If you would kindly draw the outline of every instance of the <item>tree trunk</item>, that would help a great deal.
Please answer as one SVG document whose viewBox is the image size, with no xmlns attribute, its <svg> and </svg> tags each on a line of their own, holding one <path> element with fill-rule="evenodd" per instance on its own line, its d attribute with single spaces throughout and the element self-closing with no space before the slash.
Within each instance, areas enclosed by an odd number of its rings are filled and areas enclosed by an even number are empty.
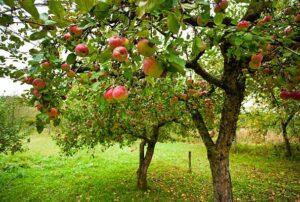
<svg viewBox="0 0 300 202">
<path fill-rule="evenodd" d="M 218 151 L 220 152 L 216 152 L 212 155 L 209 155 L 209 160 L 212 176 L 213 181 L 214 197 L 214 201 L 223 202 L 229 202 L 233 201 L 232 187 L 231 178 L 229 170 L 229 152 L 225 151 Z"/>
<path fill-rule="evenodd" d="M 282 133 L 285 144 L 286 150 L 286 157 L 291 157 L 292 155 L 291 147 L 290 142 L 287 135 L 287 125 L 286 123 L 282 123 Z"/>
<path fill-rule="evenodd" d="M 154 126 L 153 129 L 153 134 L 151 137 L 151 139 L 146 142 L 147 141 L 143 140 L 142 141 L 140 144 L 140 153 L 139 168 L 137 172 L 137 185 L 139 189 L 144 191 L 147 190 L 148 187 L 147 182 L 147 172 L 153 156 L 156 143 L 157 143 L 159 132 L 159 127 L 161 126 Z M 146 143 L 147 143 L 147 150 L 145 155 L 144 153 L 144 148 Z"/>
</svg>

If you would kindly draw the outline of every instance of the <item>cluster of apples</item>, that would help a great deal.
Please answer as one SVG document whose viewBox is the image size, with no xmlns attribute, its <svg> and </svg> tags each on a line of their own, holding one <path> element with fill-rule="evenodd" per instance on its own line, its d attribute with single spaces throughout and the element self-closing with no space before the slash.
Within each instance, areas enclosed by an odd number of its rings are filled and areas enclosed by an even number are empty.
<svg viewBox="0 0 300 202">
<path fill-rule="evenodd" d="M 290 99 L 290 98 L 294 100 L 300 100 L 300 93 L 299 89 L 298 91 L 293 91 L 291 92 L 286 90 L 282 90 L 280 94 L 280 97 L 283 99 Z"/>
<path fill-rule="evenodd" d="M 252 69 L 258 69 L 261 65 L 263 58 L 263 56 L 261 52 L 260 52 L 258 53 L 257 53 L 253 55 L 252 54 L 251 61 L 249 63 L 249 67 Z"/>
<path fill-rule="evenodd" d="M 68 30 L 69 32 L 65 34 L 63 38 L 65 42 L 72 40 L 74 38 L 78 38 L 82 36 L 83 32 L 82 28 L 81 30 L 77 25 L 71 25 Z M 74 50 L 76 55 L 81 57 L 85 57 L 88 56 L 89 52 L 89 50 L 86 44 L 82 43 L 78 43 L 80 44 L 77 44 Z"/>
<path fill-rule="evenodd" d="M 37 78 L 35 79 L 31 76 L 25 76 L 23 82 L 24 80 L 24 83 L 28 84 L 33 86 L 32 92 L 31 92 L 33 96 L 41 100 L 40 101 L 40 103 L 36 105 L 37 110 L 40 111 L 43 109 L 43 105 L 41 102 L 42 102 L 41 97 L 42 99 L 42 94 L 39 92 L 42 90 L 46 87 L 46 83 L 43 79 Z M 55 119 L 57 118 L 59 113 L 57 109 L 53 107 L 51 107 L 48 111 L 48 117 L 51 119 Z"/>
<path fill-rule="evenodd" d="M 104 96 L 105 100 L 107 100 L 109 102 L 118 101 L 122 101 L 127 99 L 128 97 L 128 92 L 125 86 L 118 86 L 116 87 L 111 87 L 105 92 Z"/>
<path fill-rule="evenodd" d="M 71 68 L 69 64 L 65 63 L 63 63 L 62 65 L 61 63 L 61 68 L 62 70 L 67 72 L 67 76 L 72 77 L 73 77 L 77 74 L 72 70 L 71 69 Z M 48 60 L 44 60 L 42 61 L 40 66 L 46 70 L 50 70 L 52 67 L 52 62 Z"/>
<path fill-rule="evenodd" d="M 228 6 L 228 1 L 226 0 L 215 0 L 215 4 L 216 3 L 214 7 L 214 12 L 216 13 L 224 11 Z"/>
<path fill-rule="evenodd" d="M 127 61 L 128 59 L 128 51 L 126 47 L 129 43 L 129 40 L 126 38 L 124 37 L 114 36 L 110 38 L 109 38 L 108 42 L 109 48 L 113 50 L 112 54 L 112 58 L 117 61 L 122 62 Z"/>
</svg>

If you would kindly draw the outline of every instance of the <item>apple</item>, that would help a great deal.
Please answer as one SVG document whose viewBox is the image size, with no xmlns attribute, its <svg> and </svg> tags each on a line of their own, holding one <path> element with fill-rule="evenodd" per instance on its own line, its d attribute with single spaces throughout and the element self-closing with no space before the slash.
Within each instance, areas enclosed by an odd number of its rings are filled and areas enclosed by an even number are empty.
<svg viewBox="0 0 300 202">
<path fill-rule="evenodd" d="M 36 107 L 37 110 L 40 111 L 42 110 L 43 106 L 42 104 L 38 104 Z"/>
<path fill-rule="evenodd" d="M 180 95 L 180 99 L 184 100 L 185 101 L 189 100 L 188 99 L 188 95 L 184 93 Z"/>
<path fill-rule="evenodd" d="M 271 22 L 272 20 L 272 16 L 266 16 L 262 19 L 266 22 Z"/>
<path fill-rule="evenodd" d="M 221 12 L 222 9 L 221 8 L 219 4 L 216 4 L 214 7 L 214 12 L 217 13 Z"/>
<path fill-rule="evenodd" d="M 261 63 L 263 59 L 263 55 L 261 53 L 257 53 L 257 54 L 252 55 L 251 60 L 251 62 L 257 63 Z"/>
<path fill-rule="evenodd" d="M 280 98 L 285 99 L 287 99 L 291 97 L 291 93 L 286 90 L 282 90 L 280 93 Z"/>
<path fill-rule="evenodd" d="M 70 77 L 75 77 L 76 76 L 76 72 L 72 71 L 74 70 L 70 70 L 67 72 L 67 76 Z"/>
<path fill-rule="evenodd" d="M 294 91 L 296 92 L 291 92 L 290 95 L 291 98 L 295 100 L 300 100 L 300 91 Z"/>
<path fill-rule="evenodd" d="M 52 63 L 50 61 L 46 60 L 44 60 L 41 64 L 40 66 L 45 69 L 47 70 L 51 68 L 52 67 Z"/>
<path fill-rule="evenodd" d="M 69 28 L 69 32 L 77 37 L 81 36 L 82 34 L 82 30 L 77 27 L 79 26 L 75 25 L 73 25 Z"/>
<path fill-rule="evenodd" d="M 109 38 L 108 43 L 110 48 L 113 49 L 120 46 L 123 46 L 124 40 L 123 40 L 118 36 L 111 36 L 113 37 Z"/>
<path fill-rule="evenodd" d="M 160 77 L 162 74 L 164 70 L 160 62 L 155 59 L 154 57 L 149 57 L 151 58 L 144 58 L 143 63 L 143 69 L 144 73 L 148 76 L 156 77 Z"/>
<path fill-rule="evenodd" d="M 50 119 L 54 119 L 57 118 L 58 114 L 58 110 L 56 108 L 52 107 L 48 112 L 48 116 Z"/>
<path fill-rule="evenodd" d="M 252 69 L 260 69 L 258 68 L 262 65 L 261 64 L 260 62 L 255 63 L 257 62 L 250 61 L 249 63 L 249 67 Z"/>
<path fill-rule="evenodd" d="M 110 88 L 105 92 L 104 96 L 105 100 L 109 101 L 107 102 L 112 102 L 113 100 L 113 96 L 112 95 L 114 88 L 112 87 Z"/>
<path fill-rule="evenodd" d="M 126 100 L 128 97 L 128 93 L 127 89 L 123 86 L 118 86 L 114 88 L 112 92 L 112 95 L 115 100 L 120 101 Z"/>
<path fill-rule="evenodd" d="M 295 16 L 295 20 L 296 22 L 300 22 L 300 13 Z"/>
<path fill-rule="evenodd" d="M 70 69 L 70 65 L 66 63 L 62 63 L 64 64 L 61 64 L 61 69 L 65 71 L 69 71 Z"/>
<path fill-rule="evenodd" d="M 173 96 L 171 99 L 171 103 L 175 103 L 179 101 L 177 100 L 179 100 L 177 96 Z"/>
<path fill-rule="evenodd" d="M 25 76 L 23 80 L 24 83 L 28 84 L 32 84 L 33 80 L 33 77 L 31 76 Z"/>
<path fill-rule="evenodd" d="M 38 89 L 42 89 L 46 87 L 46 84 L 44 80 L 37 78 L 38 79 L 34 79 L 32 83 L 32 85 L 35 87 L 33 88 L 40 90 Z"/>
<path fill-rule="evenodd" d="M 113 59 L 114 59 L 120 62 L 126 61 L 128 57 L 128 52 L 126 48 L 122 46 L 118 46 L 120 47 L 116 47 L 113 51 L 112 55 Z"/>
<path fill-rule="evenodd" d="M 237 30 L 242 31 L 246 31 L 250 26 L 250 22 L 243 20 L 244 21 L 240 21 L 237 26 Z"/>
<path fill-rule="evenodd" d="M 66 41 L 68 41 L 72 39 L 72 35 L 69 33 L 65 33 L 67 34 L 64 34 L 63 40 Z"/>
<path fill-rule="evenodd" d="M 155 44 L 150 41 L 147 39 L 142 39 L 138 42 L 137 47 L 138 53 L 146 57 L 150 57 L 153 56 L 156 50 L 156 48 Z"/>
<path fill-rule="evenodd" d="M 187 79 L 186 82 L 187 85 L 192 85 L 193 84 L 193 80 L 191 79 Z"/>
<path fill-rule="evenodd" d="M 94 63 L 93 66 L 95 70 L 96 70 L 100 69 L 100 65 L 98 63 Z"/>
<path fill-rule="evenodd" d="M 284 29 L 284 33 L 287 35 L 291 33 L 293 29 L 291 28 L 293 27 L 289 26 Z"/>
<path fill-rule="evenodd" d="M 84 57 L 88 55 L 89 54 L 89 50 L 87 46 L 84 44 L 79 44 L 75 47 L 75 51 L 76 55 L 81 56 L 79 57 Z"/>
<path fill-rule="evenodd" d="M 122 46 L 127 46 L 129 44 L 129 40 L 125 37 L 123 37 L 121 38 Z"/>
<path fill-rule="evenodd" d="M 262 25 L 266 22 L 262 19 L 260 19 L 257 24 Z"/>
<path fill-rule="evenodd" d="M 40 92 L 36 89 L 33 89 L 32 93 L 35 97 L 40 98 L 41 96 Z"/>
<path fill-rule="evenodd" d="M 225 10 L 228 6 L 228 1 L 226 0 L 222 0 L 219 4 L 219 5 L 221 9 L 221 10 Z"/>
</svg>

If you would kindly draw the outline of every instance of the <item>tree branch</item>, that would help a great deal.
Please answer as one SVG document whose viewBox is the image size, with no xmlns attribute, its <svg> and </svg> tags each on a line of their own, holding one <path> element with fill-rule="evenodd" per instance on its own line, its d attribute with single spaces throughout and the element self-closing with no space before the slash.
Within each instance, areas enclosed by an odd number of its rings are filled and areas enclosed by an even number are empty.
<svg viewBox="0 0 300 202">
<path fill-rule="evenodd" d="M 212 84 L 220 88 L 225 89 L 226 87 L 221 80 L 212 75 L 203 68 L 198 62 L 199 58 L 204 54 L 204 51 L 198 54 L 196 58 L 191 61 L 188 61 L 186 64 L 186 68 L 192 69 L 196 72 L 195 73 L 199 75 L 204 79 L 211 84 Z"/>
</svg>

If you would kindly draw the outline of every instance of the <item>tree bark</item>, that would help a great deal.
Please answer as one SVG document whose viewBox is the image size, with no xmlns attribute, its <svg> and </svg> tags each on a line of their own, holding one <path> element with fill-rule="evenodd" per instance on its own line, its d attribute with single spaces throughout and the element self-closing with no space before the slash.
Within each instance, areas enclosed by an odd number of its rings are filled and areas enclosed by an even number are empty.
<svg viewBox="0 0 300 202">
<path fill-rule="evenodd" d="M 153 127 L 153 133 L 150 140 L 146 142 L 147 141 L 143 140 L 142 141 L 140 144 L 140 153 L 139 164 L 139 168 L 137 172 L 137 185 L 138 189 L 145 191 L 148 187 L 147 180 L 147 172 L 153 156 L 155 148 L 155 146 L 158 140 L 159 131 L 160 125 L 156 125 L 154 126 Z M 144 148 L 146 143 L 147 143 L 147 150 L 145 155 L 144 153 Z"/>
<path fill-rule="evenodd" d="M 281 123 L 282 133 L 285 144 L 286 150 L 286 157 L 290 157 L 292 156 L 292 152 L 290 143 L 287 132 L 287 127 L 290 122 L 293 118 L 296 112 L 295 112 L 291 114 L 290 114 L 287 119 L 288 120 L 284 121 L 282 119 Z"/>
</svg>

